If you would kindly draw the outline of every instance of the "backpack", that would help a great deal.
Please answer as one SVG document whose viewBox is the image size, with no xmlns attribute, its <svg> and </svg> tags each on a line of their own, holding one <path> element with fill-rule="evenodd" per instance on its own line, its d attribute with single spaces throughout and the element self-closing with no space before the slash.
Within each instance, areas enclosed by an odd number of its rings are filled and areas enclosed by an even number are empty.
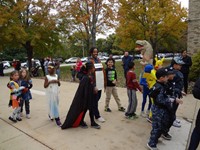
<svg viewBox="0 0 200 150">
<path fill-rule="evenodd" d="M 195 98 L 200 100 L 200 77 L 195 83 L 195 84 L 193 88 L 192 93 L 194 97 Z"/>
</svg>

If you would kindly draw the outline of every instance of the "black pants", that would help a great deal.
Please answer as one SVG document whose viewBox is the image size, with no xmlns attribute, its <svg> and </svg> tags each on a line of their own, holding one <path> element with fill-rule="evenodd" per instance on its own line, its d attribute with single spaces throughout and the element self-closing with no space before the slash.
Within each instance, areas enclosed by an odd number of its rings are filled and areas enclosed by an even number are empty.
<svg viewBox="0 0 200 150">
<path fill-rule="evenodd" d="M 191 138 L 188 150 L 196 150 L 199 144 L 200 140 L 200 110 L 199 108 L 198 114 L 196 120 L 196 124 L 191 136 Z"/>
<path fill-rule="evenodd" d="M 103 91 L 99 90 L 97 94 L 94 95 L 93 109 L 94 115 L 97 120 L 100 116 L 100 115 L 98 108 L 98 101 L 99 101 L 101 97 L 101 92 Z"/>
<path fill-rule="evenodd" d="M 23 106 L 25 102 L 25 108 L 26 114 L 30 114 L 30 107 L 29 102 L 30 104 L 29 100 L 21 100 L 20 103 L 21 108 L 21 112 L 23 112 Z"/>
<path fill-rule="evenodd" d="M 94 122 L 94 117 L 93 110 L 94 109 L 90 108 L 85 110 L 81 121 L 80 124 L 84 122 L 85 115 L 87 111 L 88 110 L 89 110 L 89 114 L 91 123 L 91 125 L 94 124 L 95 120 Z"/>
<path fill-rule="evenodd" d="M 184 91 L 187 95 L 188 83 L 188 74 L 183 74 L 184 80 L 183 78 L 184 82 Z"/>
</svg>

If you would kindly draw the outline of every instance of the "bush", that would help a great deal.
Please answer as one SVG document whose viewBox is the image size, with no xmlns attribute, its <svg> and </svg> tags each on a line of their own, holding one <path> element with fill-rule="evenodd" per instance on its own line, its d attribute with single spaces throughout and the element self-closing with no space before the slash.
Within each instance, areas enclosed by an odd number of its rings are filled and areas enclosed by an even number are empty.
<svg viewBox="0 0 200 150">
<path fill-rule="evenodd" d="M 193 55 L 192 59 L 192 63 L 193 63 L 190 69 L 189 79 L 192 81 L 195 81 L 199 78 L 200 74 L 200 50 L 197 54 Z"/>
</svg>

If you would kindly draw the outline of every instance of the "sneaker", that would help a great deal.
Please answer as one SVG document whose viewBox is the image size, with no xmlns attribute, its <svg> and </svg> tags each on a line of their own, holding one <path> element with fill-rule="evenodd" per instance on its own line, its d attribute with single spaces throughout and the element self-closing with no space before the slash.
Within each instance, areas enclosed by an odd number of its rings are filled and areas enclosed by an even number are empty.
<svg viewBox="0 0 200 150">
<path fill-rule="evenodd" d="M 18 121 L 22 121 L 22 119 L 18 117 L 15 119 Z"/>
<path fill-rule="evenodd" d="M 173 126 L 176 127 L 180 128 L 181 126 L 182 125 L 175 120 L 173 123 Z"/>
<path fill-rule="evenodd" d="M 150 146 L 148 142 L 147 144 L 147 147 L 151 150 L 157 150 L 159 149 L 155 146 Z"/>
<path fill-rule="evenodd" d="M 107 112 L 111 112 L 111 109 L 109 108 L 105 108 L 106 113 Z"/>
<path fill-rule="evenodd" d="M 146 110 L 146 115 L 149 115 L 150 111 L 151 110 Z"/>
<path fill-rule="evenodd" d="M 144 111 L 141 111 L 140 116 L 144 117 L 145 119 L 147 116 Z"/>
<path fill-rule="evenodd" d="M 94 122 L 94 123 L 91 124 L 91 127 L 96 129 L 100 129 L 101 127 L 101 126 Z"/>
<path fill-rule="evenodd" d="M 87 124 L 85 123 L 87 122 L 82 122 L 81 124 L 80 122 L 80 127 L 84 129 L 88 128 Z"/>
<path fill-rule="evenodd" d="M 28 119 L 32 118 L 30 116 L 30 114 L 26 114 L 26 118 Z"/>
<path fill-rule="evenodd" d="M 121 107 L 117 110 L 120 111 L 125 112 L 125 108 L 123 107 Z"/>
<path fill-rule="evenodd" d="M 14 119 L 10 116 L 9 119 L 10 120 L 16 123 L 18 121 Z"/>
<path fill-rule="evenodd" d="M 100 117 L 97 119 L 99 122 L 103 122 L 101 123 L 105 122 L 105 119 L 102 117 Z"/>
<path fill-rule="evenodd" d="M 54 121 L 53 117 L 52 119 L 51 117 L 48 113 L 49 120 L 50 119 L 52 121 Z"/>
<path fill-rule="evenodd" d="M 57 120 L 56 118 L 56 123 L 60 128 L 62 126 L 62 122 L 61 124 L 59 117 Z"/>
<path fill-rule="evenodd" d="M 174 121 L 180 124 L 181 122 L 181 121 L 177 119 Z"/>
<path fill-rule="evenodd" d="M 172 136 L 170 134 L 166 133 L 161 135 L 163 136 L 162 137 L 166 140 L 171 140 L 172 138 Z"/>
<path fill-rule="evenodd" d="M 149 123 L 152 123 L 152 118 L 146 117 L 148 118 L 146 118 Z"/>
</svg>

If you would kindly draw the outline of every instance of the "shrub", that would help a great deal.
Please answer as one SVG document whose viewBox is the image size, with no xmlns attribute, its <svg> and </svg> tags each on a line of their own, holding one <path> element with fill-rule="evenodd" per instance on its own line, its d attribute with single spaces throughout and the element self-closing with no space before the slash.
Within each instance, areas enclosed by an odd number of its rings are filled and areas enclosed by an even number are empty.
<svg viewBox="0 0 200 150">
<path fill-rule="evenodd" d="M 200 75 L 200 50 L 199 52 L 192 56 L 192 63 L 193 63 L 190 69 L 189 79 L 192 81 L 196 81 Z"/>
</svg>

